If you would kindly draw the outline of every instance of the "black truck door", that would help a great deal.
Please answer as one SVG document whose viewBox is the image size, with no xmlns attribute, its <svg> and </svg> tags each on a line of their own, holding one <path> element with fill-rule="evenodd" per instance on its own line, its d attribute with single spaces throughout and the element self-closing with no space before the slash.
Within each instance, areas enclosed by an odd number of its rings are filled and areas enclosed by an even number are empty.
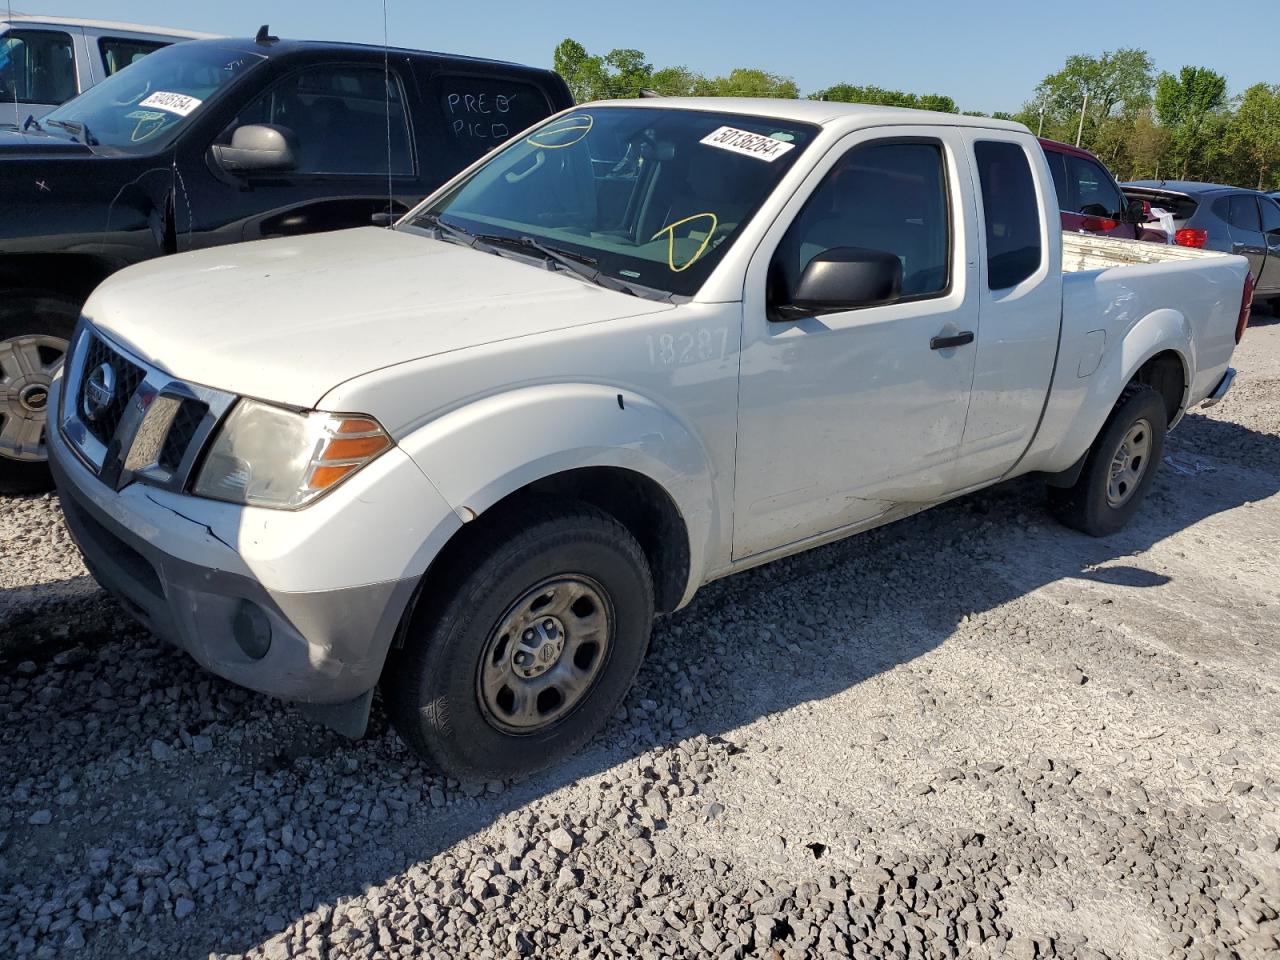
<svg viewBox="0 0 1280 960">
<path fill-rule="evenodd" d="M 415 117 L 421 113 L 406 59 L 393 57 L 385 73 L 382 56 L 343 55 L 341 60 L 313 62 L 289 70 L 246 101 L 212 138 L 208 131 L 179 151 L 180 182 L 174 204 L 178 251 L 244 240 L 297 235 L 371 224 L 373 214 L 389 209 L 402 214 L 425 195 L 422 160 L 415 138 Z M 229 146 L 238 127 L 265 123 L 282 129 L 293 149 L 294 163 L 286 170 L 233 171 L 219 162 L 213 145 Z"/>
</svg>

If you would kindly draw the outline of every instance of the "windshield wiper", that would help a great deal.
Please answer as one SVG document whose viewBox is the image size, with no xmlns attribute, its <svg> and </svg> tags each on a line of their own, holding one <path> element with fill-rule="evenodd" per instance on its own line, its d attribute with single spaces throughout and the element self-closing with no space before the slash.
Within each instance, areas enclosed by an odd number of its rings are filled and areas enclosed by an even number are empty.
<svg viewBox="0 0 1280 960">
<path fill-rule="evenodd" d="M 538 251 L 546 258 L 592 283 L 605 288 L 635 296 L 646 296 L 629 285 L 603 273 L 597 266 L 598 261 L 588 256 L 576 254 L 548 246 L 529 236 L 523 236 L 518 239 L 521 245 Z"/>
<path fill-rule="evenodd" d="M 86 124 L 54 119 L 46 121 L 51 125 L 64 129 L 86 146 L 96 146 L 100 144 L 90 132 Z"/>
<path fill-rule="evenodd" d="M 42 133 L 45 132 L 43 127 L 33 114 L 31 114 L 25 120 L 21 128 L 24 132 L 33 126 L 38 131 Z"/>
<path fill-rule="evenodd" d="M 424 222 L 442 236 L 447 236 L 464 245 L 484 252 L 498 253 L 501 247 L 516 248 L 521 252 L 536 251 L 547 263 L 564 269 L 595 285 L 637 297 L 673 302 L 670 294 L 629 285 L 605 274 L 597 266 L 598 261 L 593 258 L 548 246 L 530 236 L 510 237 L 488 234 L 474 234 L 461 227 L 445 222 L 438 214 L 430 213 L 418 217 L 417 221 Z"/>
</svg>

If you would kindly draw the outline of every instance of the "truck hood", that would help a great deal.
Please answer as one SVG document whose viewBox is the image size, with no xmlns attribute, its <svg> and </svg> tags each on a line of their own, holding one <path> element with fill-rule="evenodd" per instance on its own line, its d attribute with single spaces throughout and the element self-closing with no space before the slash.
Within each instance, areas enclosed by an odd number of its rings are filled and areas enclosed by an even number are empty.
<svg viewBox="0 0 1280 960">
<path fill-rule="evenodd" d="M 669 309 L 669 305 L 595 287 L 568 275 L 409 232 L 369 227 L 297 238 L 258 241 L 159 259 L 118 272 L 99 287 L 85 307 L 85 316 L 128 350 L 177 378 L 240 394 L 302 407 L 313 407 L 325 393 L 344 381 L 390 365 L 503 340 Z"/>
<path fill-rule="evenodd" d="M 18 158 L 30 160 L 43 160 L 70 157 L 81 157 L 88 158 L 93 156 L 92 150 L 85 145 L 65 137 L 56 137 L 33 130 L 24 133 L 13 127 L 0 127 L 0 159 Z"/>
</svg>

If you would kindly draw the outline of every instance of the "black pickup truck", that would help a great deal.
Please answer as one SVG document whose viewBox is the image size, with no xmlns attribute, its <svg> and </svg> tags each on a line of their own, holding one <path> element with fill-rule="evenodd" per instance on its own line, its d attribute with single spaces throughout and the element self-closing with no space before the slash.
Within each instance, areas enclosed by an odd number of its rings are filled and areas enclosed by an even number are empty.
<svg viewBox="0 0 1280 960">
<path fill-rule="evenodd" d="M 38 120 L 0 132 L 0 493 L 34 492 L 50 487 L 45 441 L 47 392 L 83 303 L 96 285 L 115 270 L 154 257 L 228 243 L 367 225 L 375 214 L 400 213 L 498 143 L 573 102 L 565 82 L 551 71 L 466 57 L 358 45 L 278 40 L 263 28 L 253 40 L 197 40 L 160 49 Z M 181 322 L 182 303 L 174 303 L 174 322 Z"/>
</svg>

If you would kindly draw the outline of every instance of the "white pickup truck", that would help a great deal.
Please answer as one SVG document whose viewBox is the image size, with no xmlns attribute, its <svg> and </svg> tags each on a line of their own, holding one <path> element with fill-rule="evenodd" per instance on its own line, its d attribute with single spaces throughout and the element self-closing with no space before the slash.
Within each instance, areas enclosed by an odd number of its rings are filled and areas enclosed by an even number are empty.
<svg viewBox="0 0 1280 960">
<path fill-rule="evenodd" d="M 819 102 L 654 99 L 579 107 L 521 135 L 454 178 L 391 229 L 368 228 L 195 252 L 129 268 L 106 281 L 87 303 L 54 397 L 49 445 L 68 524 L 97 579 L 151 629 L 230 681 L 305 704 L 308 713 L 354 736 L 363 731 L 376 684 L 402 737 L 418 752 L 458 778 L 516 777 L 572 752 L 618 708 L 646 651 L 654 613 L 679 609 L 708 580 L 879 525 L 1014 475 L 1045 474 L 1054 508 L 1070 525 L 1096 535 L 1118 530 L 1138 507 L 1160 462 L 1164 433 L 1193 405 L 1219 399 L 1233 381 L 1229 361 L 1249 315 L 1250 286 L 1243 258 L 1062 233 L 1051 174 L 1036 139 L 1022 126 L 1001 121 Z"/>
</svg>

